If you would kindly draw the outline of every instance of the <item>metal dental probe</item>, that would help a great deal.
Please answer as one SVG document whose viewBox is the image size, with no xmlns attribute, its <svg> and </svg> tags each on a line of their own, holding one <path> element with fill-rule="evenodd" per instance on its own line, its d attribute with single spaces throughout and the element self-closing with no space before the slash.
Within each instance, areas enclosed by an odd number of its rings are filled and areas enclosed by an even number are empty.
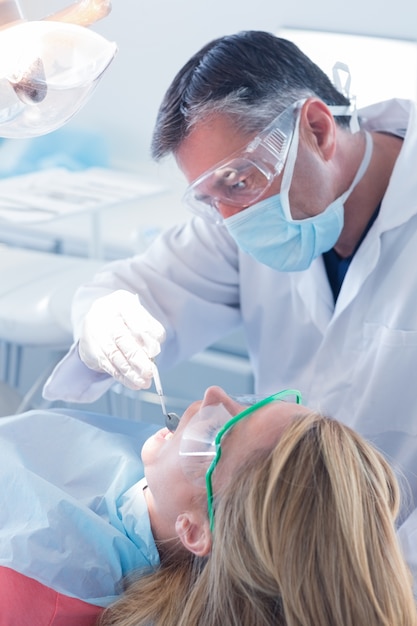
<svg viewBox="0 0 417 626">
<path fill-rule="evenodd" d="M 180 417 L 176 413 L 172 412 L 167 412 L 166 408 L 165 401 L 160 378 L 158 369 L 154 361 L 153 364 L 153 375 L 155 387 L 157 393 L 160 399 L 161 406 L 163 414 L 165 417 L 165 425 L 171 432 L 175 431 L 180 421 Z"/>
</svg>

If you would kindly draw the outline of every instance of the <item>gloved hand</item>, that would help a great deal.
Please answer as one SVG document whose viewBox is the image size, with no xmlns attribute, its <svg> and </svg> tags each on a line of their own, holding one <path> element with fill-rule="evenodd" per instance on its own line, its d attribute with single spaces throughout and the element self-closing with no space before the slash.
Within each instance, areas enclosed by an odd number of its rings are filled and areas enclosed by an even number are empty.
<svg viewBox="0 0 417 626">
<path fill-rule="evenodd" d="M 153 375 L 153 365 L 151 359 L 160 352 L 160 345 L 165 339 L 165 329 L 156 319 L 152 317 L 142 305 L 136 295 L 124 290 L 119 290 L 98 299 L 93 303 L 84 320 L 78 348 L 81 360 L 92 370 L 105 372 L 130 389 L 148 388 L 151 384 Z"/>
</svg>

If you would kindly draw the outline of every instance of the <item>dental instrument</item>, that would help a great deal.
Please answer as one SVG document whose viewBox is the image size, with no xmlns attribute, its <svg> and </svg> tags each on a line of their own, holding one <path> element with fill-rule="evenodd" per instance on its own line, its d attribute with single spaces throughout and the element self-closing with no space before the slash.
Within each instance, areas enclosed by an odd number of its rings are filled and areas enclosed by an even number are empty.
<svg viewBox="0 0 417 626">
<path fill-rule="evenodd" d="M 167 412 L 165 402 L 164 395 L 158 369 L 155 362 L 153 360 L 153 375 L 155 387 L 157 393 L 159 397 L 163 414 L 165 418 L 165 425 L 171 432 L 175 431 L 180 421 L 180 417 L 174 412 Z"/>
</svg>

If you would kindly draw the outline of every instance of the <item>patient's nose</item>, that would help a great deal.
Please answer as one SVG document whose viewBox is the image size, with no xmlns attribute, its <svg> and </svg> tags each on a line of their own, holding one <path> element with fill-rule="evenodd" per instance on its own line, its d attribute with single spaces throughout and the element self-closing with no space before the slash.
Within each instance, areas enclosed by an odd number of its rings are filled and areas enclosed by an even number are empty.
<svg viewBox="0 0 417 626">
<path fill-rule="evenodd" d="M 243 407 L 237 402 L 230 397 L 221 387 L 215 386 L 211 386 L 206 390 L 202 404 L 202 406 L 212 405 L 217 404 L 223 404 L 228 411 L 229 411 L 231 415 L 235 415 L 241 411 Z"/>
</svg>

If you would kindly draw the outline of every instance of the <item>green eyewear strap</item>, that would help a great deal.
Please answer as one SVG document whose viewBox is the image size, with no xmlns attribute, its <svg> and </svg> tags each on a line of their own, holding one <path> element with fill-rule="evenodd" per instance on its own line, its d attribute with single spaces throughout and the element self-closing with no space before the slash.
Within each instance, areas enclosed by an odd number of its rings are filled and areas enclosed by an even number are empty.
<svg viewBox="0 0 417 626">
<path fill-rule="evenodd" d="M 262 407 L 270 403 L 284 398 L 290 395 L 295 395 L 297 404 L 302 404 L 302 398 L 301 394 L 298 390 L 291 389 L 281 391 L 270 396 L 245 409 L 229 420 L 218 432 L 215 438 L 216 453 L 206 473 L 205 479 L 208 503 L 208 512 L 211 532 L 213 532 L 214 526 L 213 488 L 212 485 L 212 475 L 221 457 L 222 452 L 221 441 L 226 432 L 238 422 Z"/>
</svg>

